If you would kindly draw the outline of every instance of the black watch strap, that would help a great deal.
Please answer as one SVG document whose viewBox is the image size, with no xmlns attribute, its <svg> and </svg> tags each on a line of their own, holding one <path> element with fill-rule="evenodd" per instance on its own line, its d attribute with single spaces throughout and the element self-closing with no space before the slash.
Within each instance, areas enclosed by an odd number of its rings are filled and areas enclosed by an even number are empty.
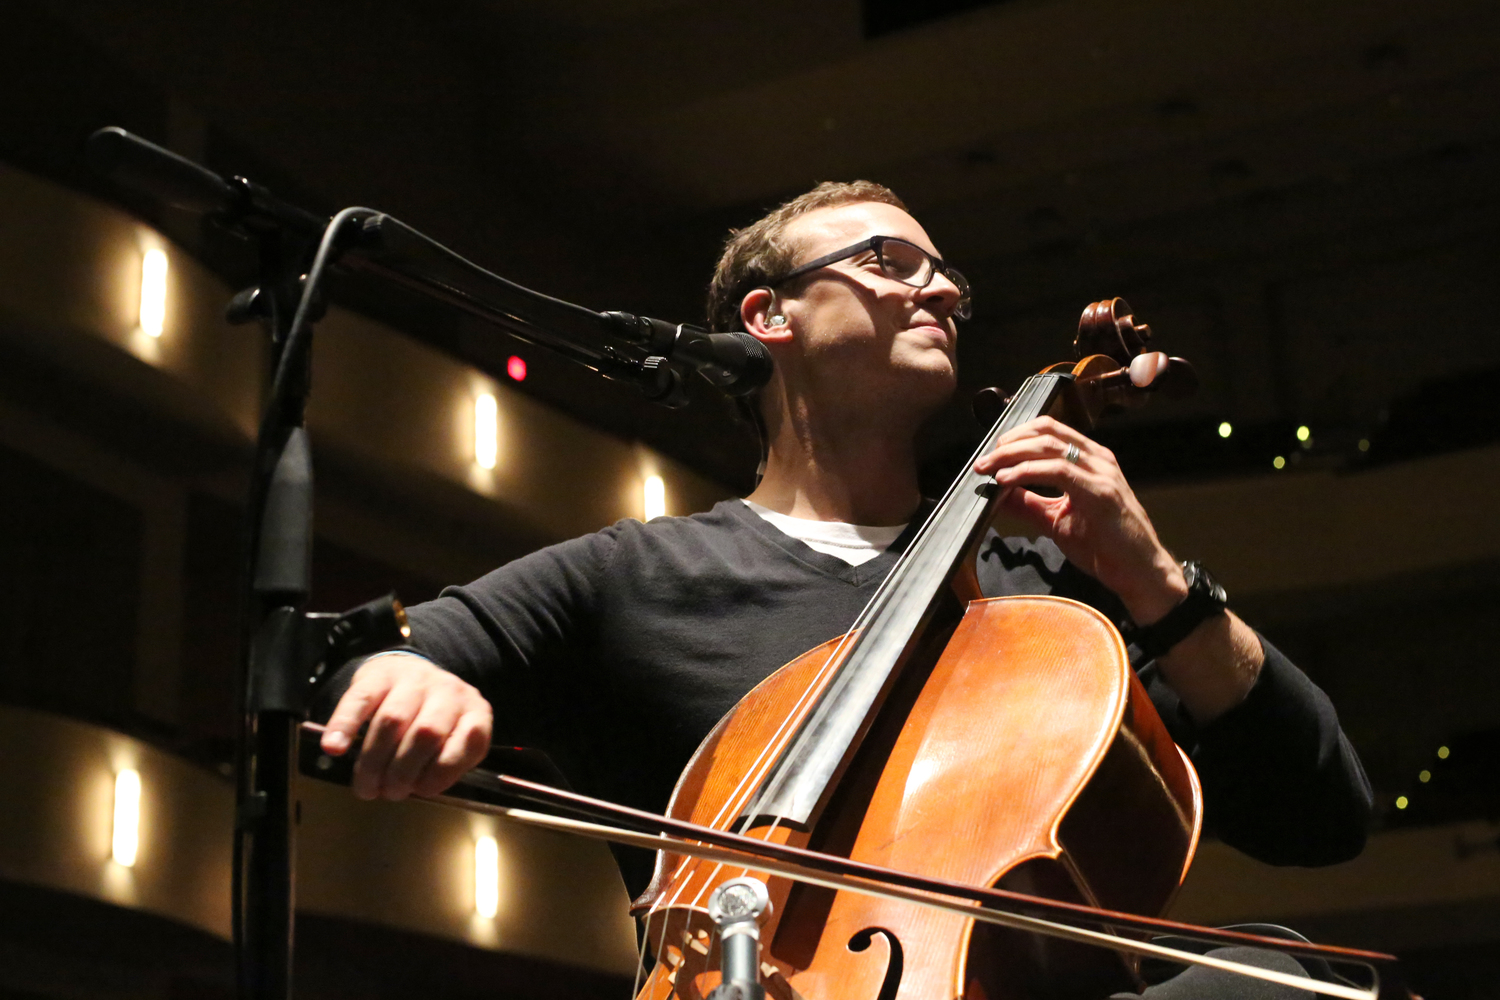
<svg viewBox="0 0 1500 1000">
<path fill-rule="evenodd" d="M 1181 563 L 1188 587 L 1187 596 L 1160 620 L 1148 626 L 1133 626 L 1126 637 L 1139 649 L 1143 660 L 1154 659 L 1170 650 L 1205 620 L 1227 608 L 1227 593 L 1198 561 L 1188 560 Z"/>
</svg>

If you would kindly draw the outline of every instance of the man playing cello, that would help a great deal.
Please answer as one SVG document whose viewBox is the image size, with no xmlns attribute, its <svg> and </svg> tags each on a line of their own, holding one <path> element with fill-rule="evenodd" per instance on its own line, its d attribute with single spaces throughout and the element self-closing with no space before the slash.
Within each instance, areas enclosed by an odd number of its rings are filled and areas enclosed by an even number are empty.
<svg viewBox="0 0 1500 1000">
<path fill-rule="evenodd" d="M 955 390 L 956 321 L 969 315 L 969 288 L 891 191 L 873 183 L 823 184 L 731 237 L 712 280 L 709 307 L 713 330 L 743 329 L 767 345 L 776 371 L 756 402 L 767 446 L 763 477 L 750 496 L 689 517 L 631 521 L 530 554 L 410 611 L 411 646 L 363 661 L 330 717 L 322 749 L 342 755 L 369 723 L 354 779 L 356 795 L 391 799 L 441 792 L 483 757 L 496 730 L 509 742 L 546 749 L 580 792 L 661 813 L 678 775 L 708 731 L 747 691 L 784 663 L 847 630 L 914 534 L 926 509 L 917 484 L 915 433 Z M 974 569 L 985 595 L 1054 594 L 1089 603 L 1121 626 L 1150 657 L 1138 672 L 1167 727 L 1200 772 L 1208 828 L 1231 845 L 1269 863 L 1315 865 L 1346 860 L 1362 849 L 1371 801 L 1367 780 L 1325 694 L 1231 611 L 1196 564 L 1181 564 L 1165 549 L 1110 452 L 1061 422 L 1043 416 L 1011 431 L 974 466 L 1000 486 L 1002 506 L 1036 526 L 1040 541 L 987 536 Z M 631 893 L 643 889 L 650 866 L 630 856 L 621 862 Z M 1028 491 L 1022 484 L 1050 487 L 1055 497 Z"/>
</svg>

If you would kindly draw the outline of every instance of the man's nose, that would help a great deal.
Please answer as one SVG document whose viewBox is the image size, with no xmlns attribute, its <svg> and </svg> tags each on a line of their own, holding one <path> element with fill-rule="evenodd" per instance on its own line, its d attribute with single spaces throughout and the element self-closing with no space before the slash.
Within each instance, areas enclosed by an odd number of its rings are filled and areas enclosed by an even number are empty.
<svg viewBox="0 0 1500 1000">
<path fill-rule="evenodd" d="M 961 296 L 961 291 L 953 281 L 943 272 L 935 271 L 929 283 L 921 291 L 921 298 L 924 304 L 936 305 L 940 304 L 945 317 L 953 315 Z"/>
</svg>

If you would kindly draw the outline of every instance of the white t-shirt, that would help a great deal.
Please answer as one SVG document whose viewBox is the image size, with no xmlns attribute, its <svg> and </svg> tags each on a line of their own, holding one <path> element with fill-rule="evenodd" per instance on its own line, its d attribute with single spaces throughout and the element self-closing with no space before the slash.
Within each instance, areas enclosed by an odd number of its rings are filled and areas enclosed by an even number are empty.
<svg viewBox="0 0 1500 1000">
<path fill-rule="evenodd" d="M 842 522 L 813 520 L 793 517 L 776 512 L 745 499 L 745 504 L 758 515 L 782 532 L 803 542 L 816 551 L 833 556 L 856 566 L 873 559 L 887 549 L 905 529 L 906 525 L 886 527 L 854 525 Z"/>
</svg>

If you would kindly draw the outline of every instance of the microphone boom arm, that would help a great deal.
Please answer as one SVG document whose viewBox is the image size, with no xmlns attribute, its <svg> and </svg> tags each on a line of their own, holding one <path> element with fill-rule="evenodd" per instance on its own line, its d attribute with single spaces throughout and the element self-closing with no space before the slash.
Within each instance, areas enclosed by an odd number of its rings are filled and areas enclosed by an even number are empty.
<svg viewBox="0 0 1500 1000">
<path fill-rule="evenodd" d="M 744 332 L 717 333 L 622 312 L 601 313 L 525 288 L 483 268 L 391 216 L 372 211 L 339 237 L 339 263 L 380 277 L 443 302 L 610 378 L 633 382 L 652 400 L 674 408 L 686 404 L 683 373 L 695 371 L 728 395 L 744 395 L 765 384 L 773 368 L 766 348 Z M 260 237 L 279 230 L 307 240 L 317 240 L 330 220 L 287 203 L 245 177 L 228 178 L 119 128 L 111 127 L 94 132 L 86 144 L 87 161 L 98 173 L 169 204 L 206 215 L 249 236 Z M 437 343 L 438 348 L 484 367 L 452 343 Z"/>
<path fill-rule="evenodd" d="M 483 268 L 391 216 L 377 212 L 363 222 L 358 240 L 341 259 L 346 266 L 368 271 L 439 300 L 500 327 L 520 339 L 546 348 L 610 378 L 634 382 L 651 400 L 673 408 L 687 403 L 680 368 L 695 371 L 730 396 L 744 395 L 765 384 L 773 369 L 765 346 L 745 332 L 718 333 L 618 311 L 600 313 L 524 287 Z"/>
</svg>

